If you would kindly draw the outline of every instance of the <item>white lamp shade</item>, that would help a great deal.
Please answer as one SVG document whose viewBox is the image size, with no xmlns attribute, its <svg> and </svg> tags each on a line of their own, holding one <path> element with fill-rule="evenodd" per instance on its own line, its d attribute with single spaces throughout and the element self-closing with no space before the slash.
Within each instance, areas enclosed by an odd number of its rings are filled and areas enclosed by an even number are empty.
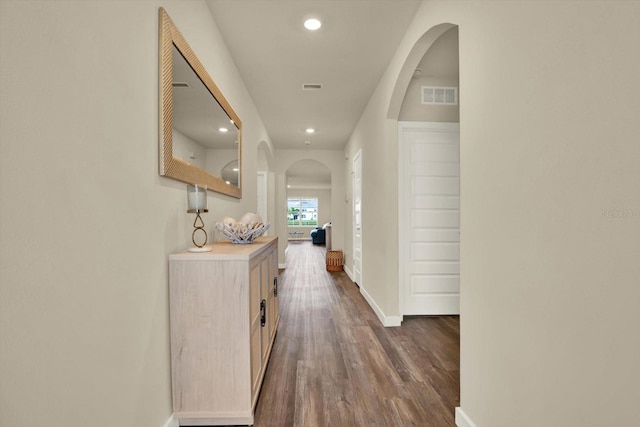
<svg viewBox="0 0 640 427">
<path fill-rule="evenodd" d="M 187 184 L 188 196 L 188 212 L 192 213 L 203 212 L 208 212 L 207 191 L 207 187 L 202 185 L 195 185 Z"/>
</svg>

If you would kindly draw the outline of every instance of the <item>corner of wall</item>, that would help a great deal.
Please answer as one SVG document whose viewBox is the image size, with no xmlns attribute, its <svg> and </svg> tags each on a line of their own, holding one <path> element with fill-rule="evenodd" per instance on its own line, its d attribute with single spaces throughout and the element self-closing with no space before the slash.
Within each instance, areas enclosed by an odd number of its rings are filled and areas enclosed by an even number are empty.
<svg viewBox="0 0 640 427">
<path fill-rule="evenodd" d="M 178 419 L 174 418 L 172 414 L 167 420 L 164 424 L 163 427 L 179 427 L 179 423 Z"/>
<path fill-rule="evenodd" d="M 472 421 L 466 414 L 461 407 L 456 407 L 455 410 L 455 422 L 457 427 L 476 427 L 476 426 Z"/>
<path fill-rule="evenodd" d="M 360 290 L 361 293 L 364 297 L 367 302 L 374 311 L 376 315 L 382 323 L 384 327 L 397 327 L 401 326 L 402 316 L 387 316 L 368 293 L 365 289 L 361 287 Z"/>
</svg>

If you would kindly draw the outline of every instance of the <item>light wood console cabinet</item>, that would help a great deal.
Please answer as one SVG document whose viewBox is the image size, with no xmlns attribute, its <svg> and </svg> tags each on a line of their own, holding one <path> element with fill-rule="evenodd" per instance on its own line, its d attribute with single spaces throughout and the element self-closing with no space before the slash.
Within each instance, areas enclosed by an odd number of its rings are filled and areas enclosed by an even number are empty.
<svg viewBox="0 0 640 427">
<path fill-rule="evenodd" d="M 251 244 L 235 244 L 224 242 L 212 244 L 212 251 L 205 253 L 177 253 L 169 256 L 171 354 L 173 406 L 174 416 L 183 425 L 253 425 L 255 406 L 275 337 L 279 320 L 278 297 L 277 238 L 262 236 Z"/>
</svg>

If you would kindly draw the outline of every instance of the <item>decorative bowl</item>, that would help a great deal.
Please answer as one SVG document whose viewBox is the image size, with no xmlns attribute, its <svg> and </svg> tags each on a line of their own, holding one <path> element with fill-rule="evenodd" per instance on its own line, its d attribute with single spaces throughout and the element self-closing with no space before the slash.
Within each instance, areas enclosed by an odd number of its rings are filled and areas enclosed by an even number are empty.
<svg viewBox="0 0 640 427">
<path fill-rule="evenodd" d="M 246 224 L 238 222 L 231 224 L 219 222 L 215 225 L 222 235 L 233 243 L 238 244 L 248 244 L 253 242 L 258 237 L 262 236 L 269 228 L 270 224 L 259 223 L 253 224 Z"/>
</svg>

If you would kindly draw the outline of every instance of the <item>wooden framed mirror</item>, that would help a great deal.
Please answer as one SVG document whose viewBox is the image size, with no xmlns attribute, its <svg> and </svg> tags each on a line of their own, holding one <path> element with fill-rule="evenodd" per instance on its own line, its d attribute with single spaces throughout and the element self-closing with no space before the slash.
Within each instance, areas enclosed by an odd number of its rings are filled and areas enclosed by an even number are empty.
<svg viewBox="0 0 640 427">
<path fill-rule="evenodd" d="M 160 124 L 159 137 L 160 175 L 191 184 L 206 185 L 209 190 L 241 199 L 241 182 L 242 122 L 170 18 L 164 8 L 159 8 L 159 30 L 160 34 L 159 61 Z M 229 170 L 229 163 L 236 166 Z"/>
</svg>

